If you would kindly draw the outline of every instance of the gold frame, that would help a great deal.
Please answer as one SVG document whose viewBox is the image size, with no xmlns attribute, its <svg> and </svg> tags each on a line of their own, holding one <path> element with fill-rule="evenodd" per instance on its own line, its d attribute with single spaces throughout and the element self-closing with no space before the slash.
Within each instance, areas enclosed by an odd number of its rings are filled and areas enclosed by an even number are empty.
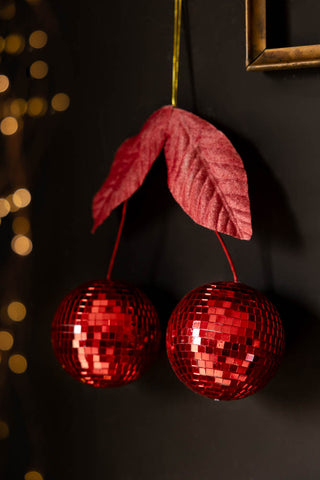
<svg viewBox="0 0 320 480">
<path fill-rule="evenodd" d="M 268 49 L 266 43 L 266 0 L 246 0 L 246 71 L 259 71 L 304 68 L 320 66 L 320 45 L 310 45 L 280 48 Z"/>
</svg>

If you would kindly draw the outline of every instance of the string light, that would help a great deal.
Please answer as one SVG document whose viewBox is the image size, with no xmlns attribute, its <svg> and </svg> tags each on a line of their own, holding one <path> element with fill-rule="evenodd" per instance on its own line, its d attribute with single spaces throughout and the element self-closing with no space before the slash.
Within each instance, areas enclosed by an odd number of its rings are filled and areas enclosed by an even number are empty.
<svg viewBox="0 0 320 480">
<path fill-rule="evenodd" d="M 16 206 L 13 201 L 13 195 L 11 194 L 7 196 L 6 199 L 9 203 L 10 207 L 10 211 L 13 212 L 15 212 L 19 210 L 19 207 Z"/>
<path fill-rule="evenodd" d="M 23 37 L 21 35 L 15 34 L 10 34 L 5 40 L 5 44 L 4 48 L 5 52 L 9 54 L 16 55 L 20 54 L 23 50 L 25 45 L 25 41 Z"/>
<path fill-rule="evenodd" d="M 70 103 L 70 99 L 68 95 L 64 93 L 59 93 L 55 95 L 54 96 L 51 101 L 51 105 L 53 109 L 60 112 L 64 111 L 68 109 Z"/>
<path fill-rule="evenodd" d="M 24 304 L 18 301 L 12 301 L 8 306 L 7 311 L 9 318 L 13 321 L 18 322 L 23 321 L 25 317 L 27 312 Z"/>
<path fill-rule="evenodd" d="M 27 101 L 21 98 L 16 98 L 18 99 L 14 99 L 10 104 L 10 113 L 14 116 L 18 117 L 24 115 L 27 111 Z"/>
<path fill-rule="evenodd" d="M 27 110 L 29 115 L 33 117 L 42 116 L 46 113 L 47 109 L 47 103 L 45 99 L 41 97 L 33 97 L 28 101 L 28 105 Z"/>
<path fill-rule="evenodd" d="M 14 341 L 13 337 L 9 332 L 5 331 L 0 331 L 0 350 L 5 351 L 7 351 L 11 349 L 13 345 Z"/>
<path fill-rule="evenodd" d="M 21 374 L 25 372 L 27 368 L 27 362 L 26 358 L 22 355 L 18 354 L 13 354 L 15 355 L 10 356 L 8 362 L 9 367 L 12 372 L 17 374 Z"/>
<path fill-rule="evenodd" d="M 0 18 L 4 20 L 10 20 L 14 17 L 16 12 L 16 8 L 14 3 L 12 3 L 10 4 L 5 6 L 0 9 Z"/>
<path fill-rule="evenodd" d="M 26 473 L 24 477 L 25 480 L 43 480 L 43 478 L 41 474 L 39 472 L 35 471 L 30 471 Z"/>
<path fill-rule="evenodd" d="M 33 247 L 32 242 L 29 238 L 23 235 L 15 235 L 12 240 L 11 243 L 11 247 L 13 251 L 17 254 L 21 256 L 25 256 L 31 253 Z"/>
<path fill-rule="evenodd" d="M 10 211 L 10 206 L 9 202 L 5 199 L 4 198 L 0 198 L 0 217 L 5 217 Z"/>
<path fill-rule="evenodd" d="M 48 64 L 45 62 L 41 60 L 39 60 L 32 63 L 32 65 L 30 67 L 30 74 L 33 78 L 38 79 L 42 79 L 47 75 L 48 71 Z"/>
<path fill-rule="evenodd" d="M 0 126 L 1 133 L 8 136 L 11 135 L 12 135 L 17 132 L 18 128 L 18 123 L 16 118 L 11 116 L 7 116 L 1 121 Z"/>
<path fill-rule="evenodd" d="M 8 89 L 9 85 L 9 80 L 7 76 L 5 75 L 0 75 L 0 93 L 2 93 L 6 91 Z"/>
<path fill-rule="evenodd" d="M 15 191 L 12 197 L 13 203 L 19 208 L 23 208 L 29 205 L 31 201 L 31 195 L 29 191 L 25 188 L 20 188 Z"/>
<path fill-rule="evenodd" d="M 29 37 L 29 43 L 31 47 L 38 49 L 43 48 L 47 43 L 48 37 L 46 33 L 44 31 L 40 30 L 35 30 L 37 31 L 32 32 L 30 36 Z"/>
<path fill-rule="evenodd" d="M 9 435 L 9 429 L 8 425 L 5 421 L 1 420 L 0 421 L 0 439 L 2 440 L 6 439 Z"/>
<path fill-rule="evenodd" d="M 16 234 L 20 234 L 24 235 L 28 233 L 30 230 L 30 223 L 28 219 L 28 218 L 22 216 L 18 216 L 14 218 L 12 225 L 13 232 Z"/>
</svg>

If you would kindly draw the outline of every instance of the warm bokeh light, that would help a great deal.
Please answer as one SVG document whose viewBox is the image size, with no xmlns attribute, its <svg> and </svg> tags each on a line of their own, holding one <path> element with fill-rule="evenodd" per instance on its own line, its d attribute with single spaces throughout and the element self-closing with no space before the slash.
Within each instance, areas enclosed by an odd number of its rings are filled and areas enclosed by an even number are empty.
<svg viewBox="0 0 320 480">
<path fill-rule="evenodd" d="M 11 116 L 7 116 L 1 121 L 0 126 L 1 133 L 5 135 L 12 135 L 17 132 L 18 128 L 18 123 L 16 118 Z"/>
<path fill-rule="evenodd" d="M 47 34 L 43 31 L 41 30 L 37 30 L 33 32 L 32 32 L 29 38 L 29 43 L 31 47 L 38 49 L 42 48 L 46 45 L 48 38 Z"/>
<path fill-rule="evenodd" d="M 31 196 L 30 191 L 24 188 L 18 188 L 14 193 L 12 199 L 15 205 L 20 208 L 24 208 L 24 207 L 28 206 L 31 201 Z"/>
<path fill-rule="evenodd" d="M 28 219 L 28 218 L 22 216 L 18 216 L 14 218 L 12 225 L 13 232 L 16 234 L 20 234 L 24 235 L 28 233 L 30 230 L 30 223 Z"/>
<path fill-rule="evenodd" d="M 6 199 L 9 203 L 10 207 L 10 211 L 13 212 L 15 212 L 19 210 L 19 207 L 14 204 L 13 199 L 13 195 L 11 194 L 7 196 Z"/>
<path fill-rule="evenodd" d="M 7 423 L 1 420 L 0 421 L 0 440 L 2 440 L 6 439 L 9 435 L 9 428 Z"/>
<path fill-rule="evenodd" d="M 4 51 L 5 49 L 6 53 L 15 55 L 20 54 L 23 50 L 25 45 L 25 41 L 23 37 L 21 35 L 15 34 L 11 34 L 6 37 L 5 42 Z"/>
<path fill-rule="evenodd" d="M 31 64 L 30 69 L 30 74 L 33 78 L 38 79 L 42 79 L 47 75 L 48 71 L 48 64 L 45 62 L 41 60 L 38 60 Z"/>
<path fill-rule="evenodd" d="M 5 217 L 10 211 L 10 204 L 6 199 L 2 198 L 0 198 L 0 217 Z"/>
<path fill-rule="evenodd" d="M 39 116 L 43 116 L 46 113 L 47 109 L 47 103 L 45 99 L 41 97 L 33 97 L 28 101 L 28 105 L 27 110 L 29 115 L 33 117 Z"/>
<path fill-rule="evenodd" d="M 53 109 L 60 112 L 63 111 L 67 110 L 67 107 L 68 109 L 70 103 L 70 99 L 68 95 L 64 93 L 58 93 L 52 98 L 51 103 Z"/>
<path fill-rule="evenodd" d="M 15 355 L 10 356 L 8 362 L 9 367 L 11 371 L 17 374 L 20 374 L 25 372 L 27 368 L 27 362 L 26 358 L 22 355 L 18 354 L 13 354 Z"/>
<path fill-rule="evenodd" d="M 0 8 L 0 18 L 4 20 L 11 20 L 15 15 L 16 11 L 16 7 L 14 3 L 11 3 L 7 5 Z"/>
<path fill-rule="evenodd" d="M 31 5 L 36 5 L 40 4 L 42 0 L 26 0 L 28 4 L 29 3 Z"/>
<path fill-rule="evenodd" d="M 9 80 L 7 76 L 5 75 L 0 75 L 0 93 L 2 93 L 6 91 L 8 89 L 9 85 Z"/>
<path fill-rule="evenodd" d="M 10 332 L 4 331 L 0 331 L 0 350 L 5 351 L 7 351 L 11 349 L 13 345 L 14 341 L 13 337 Z"/>
<path fill-rule="evenodd" d="M 10 113 L 15 116 L 17 117 L 21 116 L 25 114 L 27 110 L 27 101 L 21 98 L 17 98 L 10 103 Z"/>
<path fill-rule="evenodd" d="M 23 303 L 17 301 L 13 301 L 8 305 L 7 312 L 10 319 L 14 321 L 19 322 L 23 320 L 25 318 L 26 314 L 26 308 Z"/>
<path fill-rule="evenodd" d="M 31 253 L 33 247 L 32 242 L 29 238 L 23 235 L 17 235 L 15 236 L 14 236 L 11 242 L 11 246 L 13 251 L 19 255 L 24 256 L 25 256 Z"/>
<path fill-rule="evenodd" d="M 36 471 L 30 471 L 26 473 L 24 477 L 24 480 L 43 480 L 43 476 L 38 472 Z"/>
</svg>

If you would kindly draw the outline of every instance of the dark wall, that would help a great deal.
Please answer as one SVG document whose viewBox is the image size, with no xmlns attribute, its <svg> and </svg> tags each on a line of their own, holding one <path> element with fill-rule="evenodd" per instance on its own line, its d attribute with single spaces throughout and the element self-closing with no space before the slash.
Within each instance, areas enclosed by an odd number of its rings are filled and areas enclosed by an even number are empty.
<svg viewBox="0 0 320 480">
<path fill-rule="evenodd" d="M 320 308 L 318 283 L 320 223 L 319 218 L 319 150 L 320 70 L 261 73 L 245 72 L 244 0 L 222 1 L 186 1 L 179 90 L 179 106 L 197 113 L 224 131 L 241 154 L 248 172 L 254 233 L 250 243 L 226 237 L 242 281 L 269 294 L 281 312 L 286 329 L 287 347 L 284 363 L 275 378 L 262 392 L 241 401 L 215 403 L 190 391 L 179 382 L 170 368 L 163 346 L 159 359 L 139 381 L 120 389 L 100 390 L 75 382 L 59 367 L 50 344 L 50 325 L 58 303 L 69 290 L 86 281 L 104 276 L 117 230 L 120 212 L 116 210 L 95 235 L 91 235 L 91 199 L 107 175 L 115 150 L 125 138 L 138 132 L 146 118 L 156 109 L 171 101 L 172 1 L 143 0 L 110 2 L 52 2 L 71 61 L 73 80 L 70 86 L 71 108 L 61 119 L 39 168 L 33 187 L 33 272 L 30 280 L 32 305 L 26 351 L 30 365 L 22 386 L 16 382 L 12 387 L 12 405 L 18 433 L 11 435 L 7 474 L 8 480 L 22 478 L 28 467 L 41 471 L 45 479 L 80 480 L 106 478 L 112 480 L 208 480 L 214 478 L 221 480 L 313 480 L 319 478 L 320 404 L 318 337 Z M 174 201 L 167 190 L 164 160 L 160 156 L 139 192 L 129 202 L 127 219 L 114 273 L 116 277 L 141 287 L 149 295 L 160 313 L 163 333 L 172 308 L 187 291 L 206 282 L 232 279 L 225 258 L 213 233 L 193 223 Z M 315 1 L 301 2 L 297 0 L 282 4 L 291 15 L 286 18 L 286 44 L 319 42 L 320 3 Z M 272 21 L 277 14 L 276 2 L 271 3 L 270 34 L 278 35 L 284 24 Z"/>
</svg>

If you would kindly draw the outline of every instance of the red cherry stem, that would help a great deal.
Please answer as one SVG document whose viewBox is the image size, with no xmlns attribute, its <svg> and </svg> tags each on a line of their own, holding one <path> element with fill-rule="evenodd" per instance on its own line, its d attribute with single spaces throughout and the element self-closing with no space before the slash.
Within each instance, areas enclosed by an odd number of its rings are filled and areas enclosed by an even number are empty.
<svg viewBox="0 0 320 480">
<path fill-rule="evenodd" d="M 126 200 L 123 204 L 122 215 L 118 232 L 113 251 L 109 265 L 107 275 L 107 280 L 110 280 L 111 275 L 113 268 L 115 259 L 119 245 L 123 228 L 124 224 L 127 206 L 127 202 Z"/>
<path fill-rule="evenodd" d="M 216 231 L 215 232 L 218 238 L 226 256 L 233 274 L 234 281 L 235 283 L 238 282 L 238 278 L 235 267 L 229 252 L 220 234 Z"/>
</svg>

